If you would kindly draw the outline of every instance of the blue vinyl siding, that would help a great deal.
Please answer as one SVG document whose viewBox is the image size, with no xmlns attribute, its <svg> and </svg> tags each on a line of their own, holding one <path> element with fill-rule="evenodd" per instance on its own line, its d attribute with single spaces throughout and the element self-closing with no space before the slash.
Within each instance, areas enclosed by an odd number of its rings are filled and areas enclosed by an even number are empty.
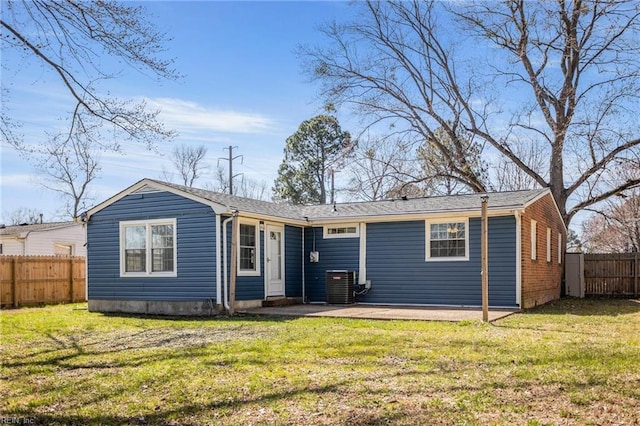
<svg viewBox="0 0 640 426">
<path fill-rule="evenodd" d="M 168 192 L 133 194 L 127 196 L 93 215 L 88 223 L 87 229 L 88 253 L 88 299 L 98 300 L 196 301 L 216 298 L 216 280 L 215 247 L 216 234 L 214 213 L 210 207 Z M 119 225 L 120 221 L 160 219 L 176 218 L 177 277 L 120 277 Z"/>
<path fill-rule="evenodd" d="M 288 297 L 302 297 L 302 264 L 303 260 L 302 247 L 302 228 L 291 226 L 285 226 L 285 295 Z"/>
<path fill-rule="evenodd" d="M 345 238 L 323 239 L 323 227 L 305 228 L 305 251 L 306 257 L 305 275 L 306 297 L 308 302 L 324 302 L 326 299 L 325 282 L 326 270 L 353 270 L 358 271 L 359 263 L 359 250 L 360 238 Z M 308 253 L 313 250 L 314 233 L 315 231 L 315 250 L 319 252 L 319 263 L 310 263 L 308 260 Z"/>
<path fill-rule="evenodd" d="M 449 305 L 481 305 L 481 289 L 480 218 L 471 218 L 469 222 L 469 247 L 470 257 L 468 261 L 425 261 L 425 221 L 419 221 L 367 224 L 367 279 L 372 281 L 372 288 L 366 296 L 358 297 L 356 301 L 373 303 Z M 489 219 L 489 305 L 494 306 L 516 306 L 516 264 L 515 219 L 511 216 Z"/>
<path fill-rule="evenodd" d="M 265 298 L 264 263 L 264 231 L 259 231 L 259 247 L 260 253 L 256 261 L 259 262 L 260 276 L 242 276 L 238 275 L 236 278 L 236 285 L 235 300 L 239 301 L 250 300 L 261 300 Z M 230 221 L 227 225 L 227 265 L 231 266 L 232 229 L 232 222 Z M 232 270 L 228 269 L 227 272 L 228 280 L 230 280 Z M 259 227 L 257 221 L 254 226 Z M 229 285 L 230 281 L 226 284 Z"/>
</svg>

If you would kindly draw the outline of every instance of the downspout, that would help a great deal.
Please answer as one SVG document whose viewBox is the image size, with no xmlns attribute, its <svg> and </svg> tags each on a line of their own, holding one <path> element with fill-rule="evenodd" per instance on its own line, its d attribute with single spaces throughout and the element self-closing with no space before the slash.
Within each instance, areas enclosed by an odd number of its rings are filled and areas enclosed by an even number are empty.
<svg viewBox="0 0 640 426">
<path fill-rule="evenodd" d="M 301 258 L 302 268 L 302 299 L 303 305 L 307 303 L 305 295 L 305 289 L 306 285 L 305 280 L 305 232 L 306 228 L 303 227 L 301 232 L 302 236 L 302 254 Z"/>
<path fill-rule="evenodd" d="M 516 277 L 516 283 L 515 281 L 516 289 L 516 299 L 515 301 L 521 310 L 523 305 L 522 302 L 522 227 L 521 212 L 517 210 L 514 212 L 516 232 Z"/>
<path fill-rule="evenodd" d="M 366 265 L 366 223 L 359 223 L 359 270 L 358 285 L 366 285 L 367 280 Z"/>
<path fill-rule="evenodd" d="M 223 263 L 224 267 L 223 272 L 224 281 L 223 279 L 224 295 L 224 306 L 228 313 L 230 309 L 228 295 L 229 297 L 228 288 L 228 278 L 227 255 L 227 224 L 234 218 L 230 217 L 222 221 L 223 233 Z"/>
<path fill-rule="evenodd" d="M 222 300 L 221 293 L 222 289 L 221 274 L 222 261 L 221 250 L 221 240 L 220 236 L 221 226 L 221 215 L 217 214 L 214 212 L 216 220 L 216 247 L 217 245 L 216 254 L 216 307 L 219 308 L 222 304 Z"/>
<path fill-rule="evenodd" d="M 231 263 L 230 273 L 231 272 L 229 291 L 229 296 L 230 300 L 229 302 L 230 310 L 229 312 L 232 316 L 235 312 L 235 305 L 236 283 L 237 279 L 238 245 L 238 236 L 239 232 L 238 221 L 238 210 L 232 210 L 232 226 Z"/>
</svg>

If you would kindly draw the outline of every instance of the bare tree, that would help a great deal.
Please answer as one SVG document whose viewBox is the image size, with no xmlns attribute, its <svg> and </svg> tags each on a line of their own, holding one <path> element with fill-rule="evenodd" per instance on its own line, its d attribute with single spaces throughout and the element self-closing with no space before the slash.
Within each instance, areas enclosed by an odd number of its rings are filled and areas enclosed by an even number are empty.
<svg viewBox="0 0 640 426">
<path fill-rule="evenodd" d="M 269 200 L 268 185 L 266 181 L 260 181 L 243 176 L 239 183 L 239 185 L 234 178 L 234 195 L 253 199 L 266 201 Z M 223 167 L 217 167 L 215 179 L 215 183 L 205 185 L 206 189 L 216 192 L 225 193 L 229 193 L 229 181 L 228 174 Z"/>
<path fill-rule="evenodd" d="M 41 222 L 43 219 L 43 215 L 38 209 L 23 207 L 17 209 L 3 215 L 3 220 L 6 225 L 19 225 L 24 223 L 29 224 L 33 224 Z"/>
<path fill-rule="evenodd" d="M 481 182 L 487 182 L 487 164 L 480 158 L 484 147 L 475 141 L 472 134 L 458 130 L 454 141 L 446 129 L 441 127 L 434 130 L 433 135 L 418 147 L 417 152 L 421 167 L 421 175 L 420 180 L 424 183 L 426 192 L 432 195 L 453 195 L 468 192 L 469 188 L 460 173 L 453 172 L 467 169 L 464 174 L 473 174 Z M 458 166 L 451 168 L 451 158 Z M 464 156 L 456 155 L 456 152 L 463 152 Z"/>
<path fill-rule="evenodd" d="M 607 200 L 606 206 L 589 219 L 582 223 L 582 236 L 586 252 L 602 252 L 611 253 L 636 252 L 640 251 L 640 191 L 636 189 L 625 194 L 620 194 L 620 198 Z"/>
<path fill-rule="evenodd" d="M 178 174 L 182 184 L 191 188 L 194 184 L 209 167 L 205 160 L 207 149 L 204 145 L 194 146 L 183 144 L 174 148 L 171 155 L 171 160 Z"/>
<path fill-rule="evenodd" d="M 321 90 L 330 103 L 350 105 L 373 126 L 392 121 L 395 131 L 415 134 L 417 140 L 435 140 L 435 130 L 439 128 L 451 138 L 451 148 L 435 143 L 450 172 L 474 191 L 485 191 L 488 187 L 472 166 L 460 135 L 469 132 L 487 151 L 508 159 L 540 186 L 550 188 L 567 225 L 579 211 L 640 183 L 640 179 L 622 180 L 612 170 L 614 165 L 621 167 L 638 160 L 640 140 L 636 106 L 640 93 L 640 12 L 637 1 L 591 0 L 532 2 L 516 0 L 506 2 L 482 1 L 442 3 L 415 0 L 387 2 L 369 1 L 354 3 L 362 12 L 353 23 L 328 25 L 322 31 L 331 43 L 328 47 L 303 47 L 300 51 L 308 70 L 321 84 Z M 515 147 L 521 140 L 542 140 L 548 147 L 547 170 L 535 169 L 520 158 Z"/>
<path fill-rule="evenodd" d="M 122 70 L 106 68 L 104 58 L 106 54 L 141 72 L 165 79 L 175 79 L 179 77 L 171 67 L 171 60 L 158 59 L 165 48 L 166 37 L 151 26 L 144 8 L 115 1 L 86 2 L 33 0 L 29 1 L 3 1 L 0 20 L 2 51 L 12 49 L 22 54 L 24 62 L 38 64 L 60 82 L 70 97 L 70 106 L 65 117 L 66 129 L 57 134 L 45 133 L 42 140 L 31 138 L 27 144 L 17 132 L 21 123 L 10 115 L 9 105 L 4 100 L 10 96 L 10 90 L 3 84 L 3 107 L 0 130 L 3 140 L 11 145 L 40 171 L 45 187 L 62 194 L 68 215 L 76 216 L 88 199 L 88 187 L 99 171 L 97 152 L 101 150 L 122 151 L 123 145 L 129 142 L 139 142 L 150 148 L 175 136 L 175 132 L 166 129 L 158 119 L 159 110 L 149 111 L 144 101 L 137 102 L 112 98 L 101 85 L 110 79 L 117 78 Z M 5 74 L 14 67 L 13 72 L 18 72 L 23 62 L 6 63 Z"/>
<path fill-rule="evenodd" d="M 74 135 L 55 135 L 49 143 L 44 143 L 29 150 L 29 154 L 41 177 L 40 184 L 44 187 L 60 194 L 65 203 L 65 214 L 72 218 L 76 218 L 92 199 L 89 193 L 89 186 L 98 175 L 100 170 L 97 149 L 96 135 L 88 128 L 76 128 Z"/>
<path fill-rule="evenodd" d="M 144 8 L 116 1 L 78 2 L 67 0 L 57 1 L 32 0 L 30 1 L 2 1 L 2 15 L 0 22 L 2 49 L 12 49 L 22 53 L 25 61 L 33 61 L 52 73 L 66 89 L 72 100 L 67 134 L 72 135 L 89 117 L 109 127 L 114 136 L 102 141 L 112 149 L 119 149 L 123 141 L 140 141 L 151 147 L 158 141 L 174 136 L 157 119 L 158 111 L 148 111 L 144 102 L 135 103 L 116 99 L 99 91 L 98 84 L 103 81 L 117 77 L 121 70 L 106 68 L 103 56 L 108 55 L 118 58 L 120 63 L 124 63 L 145 73 L 150 73 L 160 78 L 174 79 L 180 77 L 171 67 L 172 61 L 158 58 L 164 52 L 167 37 L 152 26 Z M 4 139 L 20 148 L 20 138 L 16 136 L 10 120 L 4 118 L 0 123 Z"/>
<path fill-rule="evenodd" d="M 379 139 L 366 136 L 358 141 L 354 156 L 347 169 L 350 176 L 346 191 L 351 198 L 371 201 L 383 199 L 395 196 L 410 195 L 402 191 L 405 182 L 413 180 L 418 173 L 414 154 L 407 143 L 397 139 Z M 424 196 L 424 190 L 419 194 Z M 416 195 L 413 191 L 411 195 Z"/>
<path fill-rule="evenodd" d="M 501 155 L 493 167 L 494 174 L 492 181 L 493 188 L 498 191 L 512 191 L 532 189 L 539 187 L 539 183 L 507 157 Z M 545 170 L 546 163 L 549 159 L 548 154 L 544 152 L 544 147 L 539 146 L 534 140 L 529 143 L 523 142 L 513 146 L 513 151 L 522 161 L 528 167 L 533 170 Z"/>
</svg>

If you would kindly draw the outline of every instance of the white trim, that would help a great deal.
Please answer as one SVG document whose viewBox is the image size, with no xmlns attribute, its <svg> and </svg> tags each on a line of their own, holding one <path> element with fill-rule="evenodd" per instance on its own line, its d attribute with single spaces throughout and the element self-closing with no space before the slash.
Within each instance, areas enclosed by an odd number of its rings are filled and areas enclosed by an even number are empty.
<svg viewBox="0 0 640 426">
<path fill-rule="evenodd" d="M 259 221 L 247 219 L 243 217 L 238 217 L 238 234 L 240 231 L 240 225 L 251 225 L 255 227 L 255 236 L 256 240 L 254 257 L 255 259 L 254 266 L 255 264 L 255 270 L 240 270 L 240 233 L 238 236 L 238 241 L 236 249 L 237 253 L 237 262 L 236 266 L 237 270 L 237 276 L 261 276 L 261 245 L 260 243 L 261 233 Z"/>
<path fill-rule="evenodd" d="M 334 224 L 323 225 L 323 239 L 353 238 L 359 238 L 359 223 L 338 223 Z M 328 230 L 331 229 L 338 229 L 343 228 L 346 230 L 353 229 L 356 231 L 352 233 L 329 233 Z"/>
<path fill-rule="evenodd" d="M 365 284 L 366 282 L 366 228 L 366 223 L 359 223 L 360 238 L 359 245 L 359 263 L 358 280 L 358 284 Z"/>
<path fill-rule="evenodd" d="M 177 277 L 177 253 L 178 249 L 177 244 L 177 222 L 176 218 L 167 218 L 163 219 L 119 221 L 119 244 L 120 278 L 133 277 Z M 168 225 L 169 223 L 173 228 L 173 271 L 167 272 L 152 272 L 152 244 L 151 227 L 159 225 Z M 125 228 L 135 226 L 140 226 L 142 225 L 146 226 L 145 238 L 146 236 L 145 247 L 145 272 L 125 272 Z"/>
<path fill-rule="evenodd" d="M 547 241 L 546 254 L 546 258 L 547 262 L 551 262 L 552 261 L 551 252 L 551 248 L 552 232 L 551 228 L 547 227 Z"/>
<path fill-rule="evenodd" d="M 516 304 L 521 307 L 522 281 L 522 217 L 520 211 L 515 211 L 514 214 L 515 218 L 516 234 L 516 283 L 515 281 L 516 289 Z"/>
<path fill-rule="evenodd" d="M 429 262 L 456 261 L 469 261 L 469 217 L 451 217 L 444 219 L 437 220 L 431 219 L 425 219 L 425 261 Z M 465 223 L 465 256 L 449 257 L 431 257 L 430 251 L 431 241 L 430 235 L 431 231 L 430 226 L 434 224 L 442 224 L 445 223 Z"/>
<path fill-rule="evenodd" d="M 531 242 L 531 260 L 537 260 L 537 221 L 532 219 L 531 220 L 530 238 Z"/>
</svg>

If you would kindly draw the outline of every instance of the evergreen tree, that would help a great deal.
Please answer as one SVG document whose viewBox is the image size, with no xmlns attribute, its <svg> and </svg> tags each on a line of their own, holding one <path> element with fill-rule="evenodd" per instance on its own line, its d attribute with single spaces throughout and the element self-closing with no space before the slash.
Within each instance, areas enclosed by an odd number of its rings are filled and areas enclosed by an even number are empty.
<svg viewBox="0 0 640 426">
<path fill-rule="evenodd" d="M 273 189 L 276 199 L 287 201 L 293 204 L 323 204 L 327 203 L 328 181 L 330 170 L 340 167 L 341 163 L 350 155 L 352 149 L 350 133 L 342 130 L 335 116 L 327 115 L 319 115 L 311 119 L 302 122 L 297 131 L 287 139 L 284 151 L 284 158 L 279 168 Z"/>
</svg>

